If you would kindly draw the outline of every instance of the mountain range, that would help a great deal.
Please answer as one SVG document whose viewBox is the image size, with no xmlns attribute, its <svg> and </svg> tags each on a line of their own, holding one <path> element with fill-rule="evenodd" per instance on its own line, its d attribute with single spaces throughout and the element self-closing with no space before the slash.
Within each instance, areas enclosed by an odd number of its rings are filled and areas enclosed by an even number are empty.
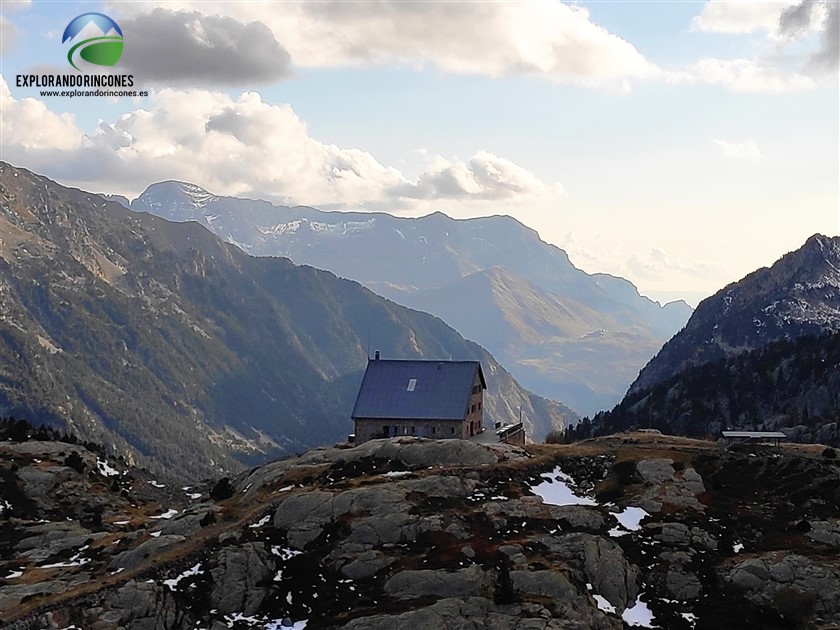
<svg viewBox="0 0 840 630">
<path fill-rule="evenodd" d="M 438 212 L 419 218 L 403 218 L 382 213 L 326 212 L 308 207 L 284 207 L 264 201 L 217 196 L 193 184 L 171 181 L 152 185 L 129 205 L 134 210 L 148 212 L 175 221 L 196 221 L 251 254 L 259 256 L 283 256 L 358 281 L 379 294 L 397 302 L 439 316 L 465 336 L 485 346 L 529 388 L 542 395 L 565 402 L 581 413 L 593 413 L 617 403 L 640 369 L 660 346 L 685 324 L 692 310 L 683 301 L 662 305 L 642 296 L 629 281 L 605 274 L 588 274 L 575 267 L 564 251 L 541 240 L 537 232 L 506 215 L 457 220 Z"/>
<path fill-rule="evenodd" d="M 174 223 L 65 186 L 4 163 L 0 165 L 0 387 L 0 412 L 68 428 L 84 439 L 97 441 L 135 462 L 182 476 L 213 475 L 274 456 L 345 439 L 353 427 L 349 416 L 372 341 L 386 358 L 480 359 L 488 382 L 486 421 L 512 421 L 521 412 L 529 434 L 537 439 L 578 419 L 570 409 L 526 391 L 482 347 L 466 340 L 438 319 L 388 301 L 352 281 L 280 258 L 253 258 L 195 223 Z"/>
<path fill-rule="evenodd" d="M 787 254 L 769 268 L 762 268 L 733 283 L 700 304 L 683 330 L 673 337 L 646 366 L 619 405 L 566 432 L 569 439 L 608 434 L 635 426 L 650 426 L 671 433 L 700 437 L 717 435 L 724 429 L 781 430 L 794 440 L 839 445 L 838 424 L 840 420 L 840 238 L 814 235 L 800 249 Z"/>
</svg>

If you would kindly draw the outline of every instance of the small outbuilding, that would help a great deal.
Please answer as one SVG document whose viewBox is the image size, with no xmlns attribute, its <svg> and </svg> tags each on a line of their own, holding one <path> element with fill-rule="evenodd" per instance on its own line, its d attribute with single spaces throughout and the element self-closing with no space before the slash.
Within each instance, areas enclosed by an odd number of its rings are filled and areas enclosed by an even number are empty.
<svg viewBox="0 0 840 630">
<path fill-rule="evenodd" d="M 486 383 L 479 361 L 380 360 L 378 351 L 373 359 L 369 361 L 357 397 L 352 414 L 355 425 L 354 444 L 360 444 L 372 439 L 408 435 L 430 438 L 447 439 L 452 438 L 467 439 L 483 431 L 483 394 L 486 389 Z"/>
<path fill-rule="evenodd" d="M 780 441 L 785 440 L 787 436 L 783 432 L 765 431 L 734 431 L 729 430 L 721 432 L 727 443 L 735 443 L 742 442 L 771 444 L 775 446 L 779 445 Z"/>
</svg>

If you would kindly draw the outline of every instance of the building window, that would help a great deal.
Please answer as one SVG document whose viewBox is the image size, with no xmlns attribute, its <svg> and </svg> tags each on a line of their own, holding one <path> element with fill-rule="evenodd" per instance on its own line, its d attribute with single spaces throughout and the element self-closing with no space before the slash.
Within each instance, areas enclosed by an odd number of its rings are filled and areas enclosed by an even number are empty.
<svg viewBox="0 0 840 630">
<path fill-rule="evenodd" d="M 455 432 L 455 428 L 453 427 L 450 428 L 450 432 L 453 436 Z"/>
<path fill-rule="evenodd" d="M 411 428 L 411 434 L 414 435 L 415 433 L 415 428 L 413 425 Z"/>
<path fill-rule="evenodd" d="M 388 425 L 383 425 L 382 430 L 383 434 L 386 436 L 390 435 L 389 434 L 389 429 Z"/>
<path fill-rule="evenodd" d="M 437 428 L 436 427 L 432 427 L 432 434 L 436 434 L 437 430 Z"/>
<path fill-rule="evenodd" d="M 410 392 L 414 392 L 416 387 L 417 382 L 417 378 L 410 378 L 407 386 L 406 391 Z"/>
</svg>

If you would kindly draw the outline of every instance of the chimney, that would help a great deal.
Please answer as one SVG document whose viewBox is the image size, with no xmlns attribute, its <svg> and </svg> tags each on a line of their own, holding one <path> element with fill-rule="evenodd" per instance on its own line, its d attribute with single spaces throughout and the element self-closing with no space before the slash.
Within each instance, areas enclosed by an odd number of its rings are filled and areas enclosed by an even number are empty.
<svg viewBox="0 0 840 630">
<path fill-rule="evenodd" d="M 374 360 L 378 361 L 379 359 L 380 361 L 380 351 L 376 350 L 374 356 Z"/>
</svg>

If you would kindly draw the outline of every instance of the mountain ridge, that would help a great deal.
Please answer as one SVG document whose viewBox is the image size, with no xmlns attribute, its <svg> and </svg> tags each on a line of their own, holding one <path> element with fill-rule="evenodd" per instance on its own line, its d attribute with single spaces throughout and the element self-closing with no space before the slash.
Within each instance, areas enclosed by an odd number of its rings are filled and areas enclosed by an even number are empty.
<svg viewBox="0 0 840 630">
<path fill-rule="evenodd" d="M 627 392 L 632 393 L 648 388 L 686 368 L 725 358 L 745 350 L 754 349 L 774 340 L 840 330 L 840 238 L 815 234 L 807 239 L 803 246 L 784 255 L 771 266 L 758 269 L 736 282 L 731 283 L 699 304 L 684 328 L 671 339 L 643 369 Z"/>
<path fill-rule="evenodd" d="M 427 292 L 444 289 L 475 273 L 502 266 L 543 293 L 542 301 L 571 300 L 611 318 L 602 325 L 616 336 L 631 335 L 643 341 L 635 350 L 593 340 L 589 346 L 595 360 L 605 366 L 595 379 L 569 371 L 562 355 L 550 350 L 530 358 L 546 366 L 541 377 L 526 360 L 508 354 L 510 370 L 537 393 L 563 401 L 588 413 L 614 404 L 657 347 L 684 324 L 691 310 L 684 302 L 674 301 L 663 306 L 641 295 L 631 282 L 608 274 L 589 274 L 574 267 L 565 251 L 542 240 L 536 231 L 507 214 L 456 220 L 438 211 L 420 218 L 396 217 L 385 213 L 327 212 L 304 206 L 277 206 L 265 201 L 216 196 L 202 188 L 187 183 L 170 181 L 151 185 L 131 203 L 132 209 L 151 212 L 175 221 L 199 221 L 222 238 L 255 255 L 284 256 L 300 264 L 311 265 L 357 281 L 391 300 L 440 316 L 462 334 L 485 345 L 499 356 L 511 342 L 526 345 L 523 339 L 508 339 L 498 343 L 489 335 L 476 339 L 468 322 L 473 310 L 464 305 L 456 314 L 420 300 Z M 557 382 L 544 376 L 549 372 L 569 375 Z M 489 290 L 481 300 L 494 300 Z M 581 381 L 591 381 L 582 388 Z"/>
<path fill-rule="evenodd" d="M 463 338 L 439 320 L 381 298 L 354 282 L 281 258 L 253 258 L 196 223 L 173 223 L 151 214 L 135 212 L 93 194 L 61 186 L 30 172 L 0 163 L 0 225 L 4 238 L 0 246 L 0 366 L 0 410 L 67 427 L 84 438 L 99 441 L 144 463 L 187 474 L 209 474 L 318 444 L 344 440 L 352 428 L 349 415 L 371 342 L 389 358 L 481 359 L 492 388 L 486 401 L 487 421 L 514 419 L 522 406 L 528 432 L 538 438 L 578 417 L 567 408 L 524 391 L 487 351 Z"/>
</svg>

